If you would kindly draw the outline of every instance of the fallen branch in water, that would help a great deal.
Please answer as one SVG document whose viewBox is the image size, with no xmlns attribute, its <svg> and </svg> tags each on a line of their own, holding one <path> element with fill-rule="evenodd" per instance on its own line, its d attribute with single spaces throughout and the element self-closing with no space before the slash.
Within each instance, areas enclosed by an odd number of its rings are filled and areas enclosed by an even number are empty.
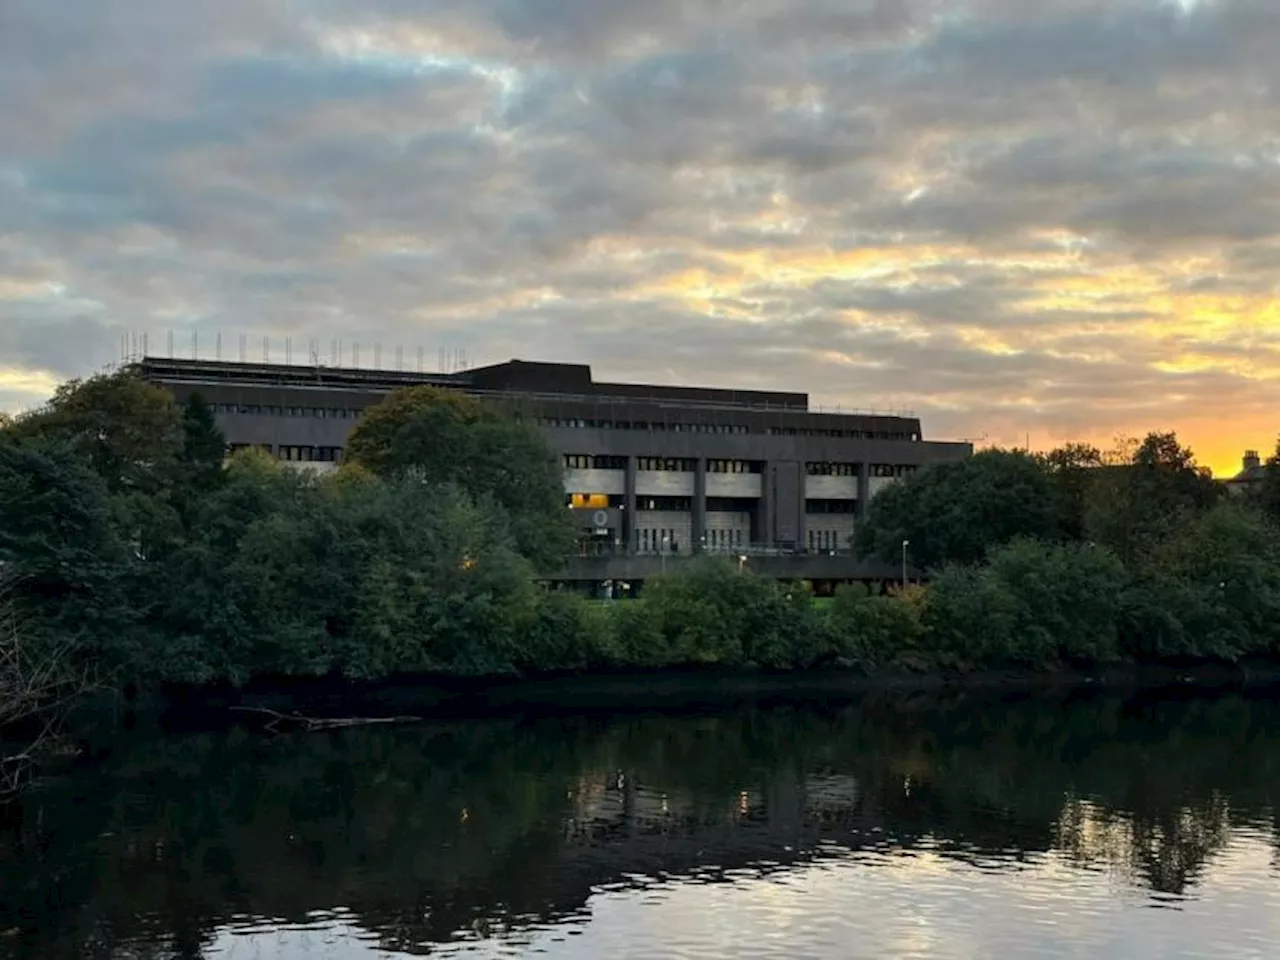
<svg viewBox="0 0 1280 960">
<path fill-rule="evenodd" d="M 231 707 L 234 712 L 253 714 L 270 718 L 264 729 L 274 733 L 280 732 L 282 725 L 293 725 L 305 732 L 310 732 L 366 726 L 413 723 L 420 722 L 422 718 L 414 716 L 403 716 L 376 718 L 355 717 L 337 718 L 323 718 L 309 717 L 297 712 L 287 714 L 261 707 Z"/>
</svg>

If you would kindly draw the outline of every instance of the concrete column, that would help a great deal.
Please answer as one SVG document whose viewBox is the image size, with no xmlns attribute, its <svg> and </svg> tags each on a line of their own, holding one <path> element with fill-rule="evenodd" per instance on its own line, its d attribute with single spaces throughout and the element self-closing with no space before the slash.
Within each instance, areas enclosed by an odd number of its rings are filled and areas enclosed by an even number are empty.
<svg viewBox="0 0 1280 960">
<path fill-rule="evenodd" d="M 807 550 L 807 478 L 808 474 L 806 462 L 801 461 L 799 465 L 799 473 L 797 519 L 796 529 L 797 549 L 802 551 Z"/>
<path fill-rule="evenodd" d="M 866 518 L 870 496 L 870 464 L 863 462 L 858 465 L 857 503 L 856 516 L 859 520 Z"/>
<path fill-rule="evenodd" d="M 776 464 L 767 460 L 762 466 L 761 498 L 758 513 L 757 533 L 756 540 L 760 546 L 772 546 L 775 540 L 776 468 Z"/>
<path fill-rule="evenodd" d="M 694 493 L 692 505 L 692 534 L 691 553 L 704 553 L 707 529 L 707 499 L 706 495 L 707 483 L 707 462 L 705 458 L 696 459 Z"/>
<path fill-rule="evenodd" d="M 637 523 L 637 459 L 634 455 L 626 457 L 625 480 L 623 532 L 625 551 L 628 556 L 634 556 L 638 550 Z"/>
</svg>

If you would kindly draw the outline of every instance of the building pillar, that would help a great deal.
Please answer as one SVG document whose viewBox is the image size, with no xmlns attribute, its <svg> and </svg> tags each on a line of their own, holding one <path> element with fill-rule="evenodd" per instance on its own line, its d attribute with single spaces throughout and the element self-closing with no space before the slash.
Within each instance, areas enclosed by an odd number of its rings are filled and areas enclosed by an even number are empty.
<svg viewBox="0 0 1280 960">
<path fill-rule="evenodd" d="M 633 456 L 626 457 L 623 529 L 624 547 L 625 553 L 629 556 L 636 555 L 638 547 L 637 484 L 637 457 Z"/>
<path fill-rule="evenodd" d="M 808 470 L 806 461 L 800 461 L 799 468 L 798 498 L 796 534 L 796 549 L 803 552 L 808 550 L 807 531 L 807 486 Z"/>
<path fill-rule="evenodd" d="M 870 464 L 863 462 L 858 465 L 856 518 L 861 521 L 866 517 L 869 505 L 870 493 Z"/>
<path fill-rule="evenodd" d="M 707 533 L 707 460 L 701 457 L 696 460 L 694 494 L 692 504 L 691 552 L 698 554 L 705 552 Z"/>
<path fill-rule="evenodd" d="M 755 539 L 758 545 L 768 547 L 774 543 L 774 506 L 776 491 L 776 470 L 773 462 L 767 461 L 762 464 L 761 483 L 761 495 L 757 513 Z"/>
</svg>

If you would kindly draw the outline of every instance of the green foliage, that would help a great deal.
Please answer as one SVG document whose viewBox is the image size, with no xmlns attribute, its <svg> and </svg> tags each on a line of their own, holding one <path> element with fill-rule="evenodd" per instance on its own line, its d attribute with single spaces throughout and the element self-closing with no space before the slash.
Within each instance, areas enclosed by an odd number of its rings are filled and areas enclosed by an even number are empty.
<svg viewBox="0 0 1280 960">
<path fill-rule="evenodd" d="M 1156 545 L 1215 504 L 1222 492 L 1207 470 L 1197 465 L 1191 451 L 1181 446 L 1174 433 L 1151 433 L 1136 447 L 1128 458 L 1099 472 L 1087 495 L 1084 518 L 1085 538 L 1110 547 L 1131 568 L 1139 570 Z"/>
<path fill-rule="evenodd" d="M 254 450 L 224 460 L 224 443 L 207 405 L 196 396 L 183 408 L 134 378 L 117 375 L 68 386 L 47 409 L 0 428 L 0 562 L 35 637 L 55 641 L 115 676 L 139 681 L 243 684 L 256 677 L 325 675 L 378 679 L 404 673 L 481 676 L 709 666 L 777 670 L 843 665 L 871 672 L 1215 657 L 1230 660 L 1280 653 L 1280 539 L 1262 500 L 1220 502 L 1216 488 L 1172 434 L 1154 434 L 1109 465 L 1092 447 L 1068 446 L 1042 457 L 992 450 L 961 463 L 936 465 L 878 495 L 860 532 L 863 547 L 896 562 L 907 538 L 913 562 L 936 570 L 930 585 L 885 597 L 846 587 L 824 608 L 813 603 L 805 586 L 762 578 L 720 557 L 685 563 L 646 584 L 642 600 L 601 603 L 536 587 L 535 574 L 565 549 L 568 526 L 558 465 L 535 429 L 508 411 L 430 389 L 401 392 L 371 413 L 352 441 L 353 461 L 329 476 L 295 471 Z"/>
<path fill-rule="evenodd" d="M 942 570 L 930 584 L 923 622 L 932 655 L 942 666 L 976 666 L 985 663 L 997 663 L 1011 658 L 1016 646 L 1017 607 L 1013 597 L 983 568 L 967 565 L 952 565 Z"/>
<path fill-rule="evenodd" d="M 204 491 L 215 487 L 221 480 L 227 447 L 226 438 L 217 424 L 210 406 L 199 393 L 193 393 L 183 408 L 182 417 L 183 440 L 180 456 L 185 475 L 183 479 L 189 488 L 196 491 Z"/>
<path fill-rule="evenodd" d="M 22 439 L 60 440 L 71 444 L 84 456 L 112 493 L 131 490 L 152 494 L 163 492 L 173 480 L 183 445 L 181 414 L 169 393 L 127 372 L 70 382 L 60 387 L 47 407 L 17 420 L 7 431 Z"/>
<path fill-rule="evenodd" d="M 496 523 L 459 491 L 406 479 L 384 482 L 370 477 L 321 480 L 251 459 L 234 462 L 223 487 L 208 500 L 196 526 L 198 534 L 173 560 L 178 585 L 162 618 L 194 643 L 178 657 L 156 658 L 163 675 L 198 682 L 224 677 L 240 683 L 256 674 L 313 675 L 336 670 L 353 677 L 382 677 L 405 671 L 495 675 L 517 669 L 518 630 L 533 618 L 535 596 L 531 570 Z"/>
<path fill-rule="evenodd" d="M 1234 659 L 1255 654 L 1280 651 L 1280 532 L 1267 518 L 1245 504 L 1224 502 L 1180 528 L 1157 547 L 1147 565 L 1151 573 L 1143 585 L 1165 600 L 1165 608 L 1177 616 L 1184 629 L 1165 638 L 1168 647 L 1160 652 L 1196 656 L 1215 656 Z"/>
<path fill-rule="evenodd" d="M 1054 502 L 1057 515 L 1056 522 L 1058 533 L 1067 540 L 1085 539 L 1085 515 L 1090 488 L 1105 462 L 1100 449 L 1087 444 L 1069 443 L 1038 458 L 1044 470 L 1048 473 L 1054 492 Z"/>
<path fill-rule="evenodd" d="M 347 459 L 381 476 L 415 475 L 428 484 L 452 484 L 505 517 L 521 553 L 541 569 L 552 569 L 571 549 L 574 533 L 564 503 L 561 464 L 534 424 L 497 405 L 432 387 L 416 387 L 395 392 L 368 411 L 348 441 Z"/>
<path fill-rule="evenodd" d="M 1251 499 L 1273 524 L 1280 526 L 1280 440 L 1278 438 L 1274 453 L 1265 461 L 1262 480 L 1255 490 L 1251 492 Z"/>
<path fill-rule="evenodd" d="M 871 596 L 862 586 L 846 586 L 839 589 L 827 612 L 827 631 L 832 643 L 832 651 L 840 662 L 851 664 L 867 670 L 909 664 L 924 637 L 920 605 L 895 596 Z"/>
<path fill-rule="evenodd" d="M 85 645 L 90 639 L 125 635 L 138 616 L 129 588 L 136 583 L 139 564 L 102 477 L 95 473 L 69 440 L 22 439 L 8 432 L 0 435 L 0 567 L 12 581 L 17 601 L 24 606 L 30 631 L 36 635 Z"/>
<path fill-rule="evenodd" d="M 655 622 L 663 662 L 674 664 L 705 664 L 750 665 L 774 668 L 790 667 L 802 659 L 812 606 L 803 590 L 744 571 L 723 558 L 705 558 L 691 564 L 678 575 L 659 578 L 647 585 L 645 597 L 646 612 Z"/>
<path fill-rule="evenodd" d="M 1017 451 L 988 450 L 965 460 L 931 465 L 912 476 L 879 492 L 871 503 L 867 520 L 859 527 L 858 544 L 860 552 L 891 561 L 899 559 L 903 540 L 910 540 L 910 556 L 914 564 L 931 570 L 947 563 L 979 563 L 991 548 L 1023 536 L 1053 539 L 1058 533 L 1054 490 L 1046 472 L 1035 458 Z"/>
</svg>

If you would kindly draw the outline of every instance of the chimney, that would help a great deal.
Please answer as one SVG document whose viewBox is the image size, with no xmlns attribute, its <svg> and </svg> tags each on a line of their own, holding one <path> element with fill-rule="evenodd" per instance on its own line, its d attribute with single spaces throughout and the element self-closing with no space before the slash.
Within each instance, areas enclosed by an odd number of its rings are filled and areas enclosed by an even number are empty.
<svg viewBox="0 0 1280 960">
<path fill-rule="evenodd" d="M 1247 450 L 1244 455 L 1243 462 L 1243 467 L 1245 471 L 1253 470 L 1261 466 L 1261 462 L 1258 451 L 1254 450 Z"/>
</svg>

